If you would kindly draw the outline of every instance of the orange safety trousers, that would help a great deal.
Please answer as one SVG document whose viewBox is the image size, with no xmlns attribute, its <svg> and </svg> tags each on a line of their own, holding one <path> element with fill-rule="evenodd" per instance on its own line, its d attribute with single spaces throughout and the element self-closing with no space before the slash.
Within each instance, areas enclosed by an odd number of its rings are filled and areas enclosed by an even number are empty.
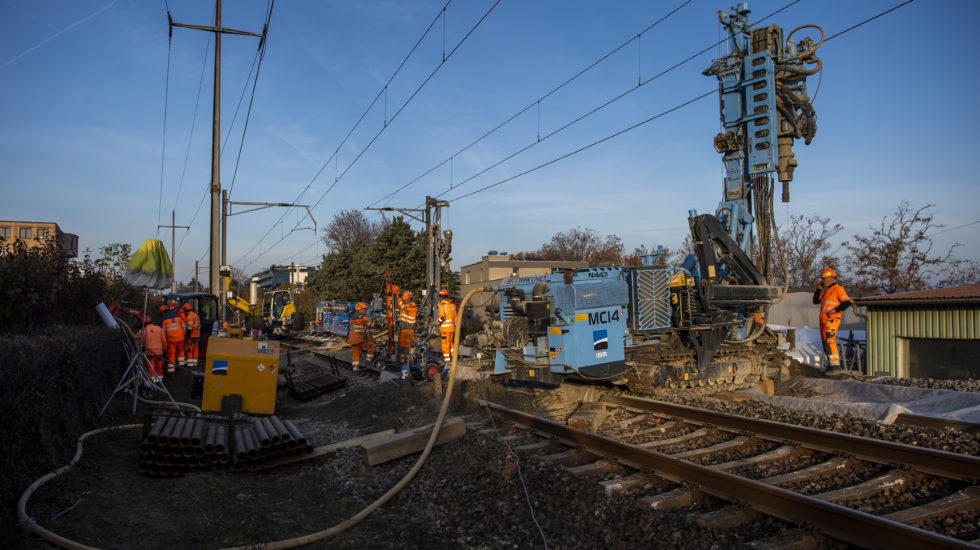
<svg viewBox="0 0 980 550">
<path fill-rule="evenodd" d="M 185 339 L 185 352 L 187 365 L 191 367 L 195 367 L 198 365 L 199 353 L 199 338 L 194 338 L 193 337 Z"/>
<path fill-rule="evenodd" d="M 182 341 L 170 342 L 168 340 L 167 351 L 167 371 L 170 373 L 174 373 L 178 364 L 182 366 L 185 364 L 185 341 L 181 340 Z"/>
<path fill-rule="evenodd" d="M 840 367 L 840 360 L 836 338 L 841 319 L 838 317 L 820 321 L 820 329 L 821 339 L 823 343 L 823 350 L 828 358 L 829 365 L 833 367 Z"/>
<path fill-rule="evenodd" d="M 162 379 L 164 372 L 165 359 L 163 355 L 158 355 L 150 353 L 147 353 L 147 357 L 149 362 L 148 369 L 149 373 L 155 382 Z"/>
<path fill-rule="evenodd" d="M 451 362 L 452 355 L 455 350 L 453 346 L 454 335 L 455 331 L 453 327 L 447 328 L 440 327 L 441 346 L 444 360 L 447 365 Z"/>
<path fill-rule="evenodd" d="M 362 350 L 362 348 L 365 354 L 365 359 L 368 364 L 373 360 L 373 358 L 376 348 L 376 343 L 372 340 L 367 340 L 369 341 L 360 342 L 356 344 L 352 344 L 352 365 L 356 370 L 359 366 L 359 362 Z"/>
<path fill-rule="evenodd" d="M 403 362 L 407 360 L 407 356 L 414 340 L 414 328 L 402 328 L 399 332 L 399 360 Z"/>
</svg>

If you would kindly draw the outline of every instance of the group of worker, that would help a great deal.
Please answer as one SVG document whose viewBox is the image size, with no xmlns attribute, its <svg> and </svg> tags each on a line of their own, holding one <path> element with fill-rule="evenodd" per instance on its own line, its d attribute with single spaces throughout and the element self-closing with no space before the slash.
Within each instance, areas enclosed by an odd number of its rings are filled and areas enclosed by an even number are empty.
<svg viewBox="0 0 980 550">
<path fill-rule="evenodd" d="M 418 307 L 414 301 L 412 292 L 407 290 L 398 295 L 396 286 L 394 291 L 389 294 L 386 305 L 391 309 L 392 318 L 397 319 L 398 325 L 397 341 L 398 345 L 398 360 L 401 364 L 402 379 L 407 378 L 409 369 L 408 364 L 415 337 L 415 326 L 417 321 Z M 371 330 L 372 326 L 371 320 L 367 313 L 367 303 L 358 302 L 349 321 L 349 340 L 352 350 L 352 369 L 356 371 L 360 366 L 360 360 L 363 353 L 366 364 L 373 360 L 376 347 Z M 439 291 L 440 300 L 437 306 L 437 321 L 439 325 L 442 352 L 445 365 L 449 368 L 454 350 L 453 344 L 457 314 L 456 305 L 450 300 L 448 291 L 444 289 Z"/>
<path fill-rule="evenodd" d="M 159 311 L 161 315 L 160 326 L 155 325 L 148 315 L 144 317 L 144 327 L 136 336 L 144 341 L 144 351 L 149 361 L 149 375 L 154 382 L 161 382 L 165 374 L 169 375 L 175 373 L 177 366 L 197 367 L 199 357 L 199 345 L 201 333 L 201 319 L 193 310 L 193 306 L 188 302 L 179 308 L 175 303 L 161 306 Z"/>
</svg>

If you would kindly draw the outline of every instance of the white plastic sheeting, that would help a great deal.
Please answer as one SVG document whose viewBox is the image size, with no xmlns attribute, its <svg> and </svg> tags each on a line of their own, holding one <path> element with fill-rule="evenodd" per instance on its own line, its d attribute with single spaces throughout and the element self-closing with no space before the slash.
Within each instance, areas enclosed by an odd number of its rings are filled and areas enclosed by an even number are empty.
<svg viewBox="0 0 980 550">
<path fill-rule="evenodd" d="M 795 397 L 784 395 L 769 396 L 756 389 L 749 392 L 752 399 L 791 409 L 811 411 L 826 415 L 835 414 L 854 416 L 889 424 L 894 422 L 899 414 L 909 414 L 980 423 L 980 394 L 976 393 L 900 386 L 843 380 L 804 378 L 799 378 L 782 385 L 779 393 L 790 393 L 807 397 Z"/>
<path fill-rule="evenodd" d="M 804 364 L 816 367 L 822 367 L 822 343 L 820 337 L 819 330 L 807 326 L 801 327 L 791 327 L 768 324 L 769 328 L 775 331 L 784 333 L 789 329 L 796 329 L 796 348 L 793 352 L 788 350 L 790 344 L 786 343 L 779 348 L 784 350 L 787 356 L 791 357 Z M 852 331 L 839 329 L 837 337 L 838 349 L 842 356 L 844 352 L 843 345 L 850 336 Z M 863 330 L 854 330 L 854 339 L 865 342 L 867 332 Z"/>
</svg>

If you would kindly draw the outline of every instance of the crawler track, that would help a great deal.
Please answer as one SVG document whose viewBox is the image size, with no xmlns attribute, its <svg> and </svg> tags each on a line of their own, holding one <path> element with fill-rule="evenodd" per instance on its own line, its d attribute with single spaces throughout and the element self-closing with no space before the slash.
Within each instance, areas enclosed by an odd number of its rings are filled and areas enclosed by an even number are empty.
<svg viewBox="0 0 980 550">
<path fill-rule="evenodd" d="M 975 514 L 980 505 L 980 489 L 971 485 L 980 473 L 978 458 L 729 415 L 641 399 L 605 395 L 602 410 L 612 408 L 612 414 L 596 434 L 487 402 L 482 403 L 491 414 L 535 431 L 508 438 L 538 438 L 514 448 L 518 451 L 536 454 L 541 460 L 581 462 L 567 470 L 576 474 L 620 472 L 619 476 L 602 482 L 608 493 L 648 485 L 652 475 L 677 485 L 659 483 L 662 492 L 640 499 L 656 510 L 686 505 L 703 494 L 742 506 L 722 506 L 697 521 L 707 527 L 725 527 L 745 521 L 750 513 L 761 513 L 848 543 L 869 548 L 977 548 L 972 544 L 912 525 L 943 525 L 943 520 L 959 513 Z M 903 498 L 903 492 L 923 487 L 914 499 Z M 890 501 L 892 507 L 881 506 L 880 501 Z M 497 430 L 483 430 L 489 436 Z"/>
</svg>

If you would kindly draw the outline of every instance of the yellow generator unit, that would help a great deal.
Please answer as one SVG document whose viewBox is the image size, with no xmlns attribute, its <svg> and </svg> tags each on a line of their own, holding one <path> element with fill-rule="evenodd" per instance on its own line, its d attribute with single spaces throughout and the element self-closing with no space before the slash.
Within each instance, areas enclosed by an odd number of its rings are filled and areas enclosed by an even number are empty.
<svg viewBox="0 0 980 550">
<path fill-rule="evenodd" d="M 202 409 L 206 411 L 236 412 L 240 411 L 255 414 L 274 414 L 279 367 L 279 342 L 270 341 L 220 337 L 209 339 L 202 402 Z"/>
</svg>

